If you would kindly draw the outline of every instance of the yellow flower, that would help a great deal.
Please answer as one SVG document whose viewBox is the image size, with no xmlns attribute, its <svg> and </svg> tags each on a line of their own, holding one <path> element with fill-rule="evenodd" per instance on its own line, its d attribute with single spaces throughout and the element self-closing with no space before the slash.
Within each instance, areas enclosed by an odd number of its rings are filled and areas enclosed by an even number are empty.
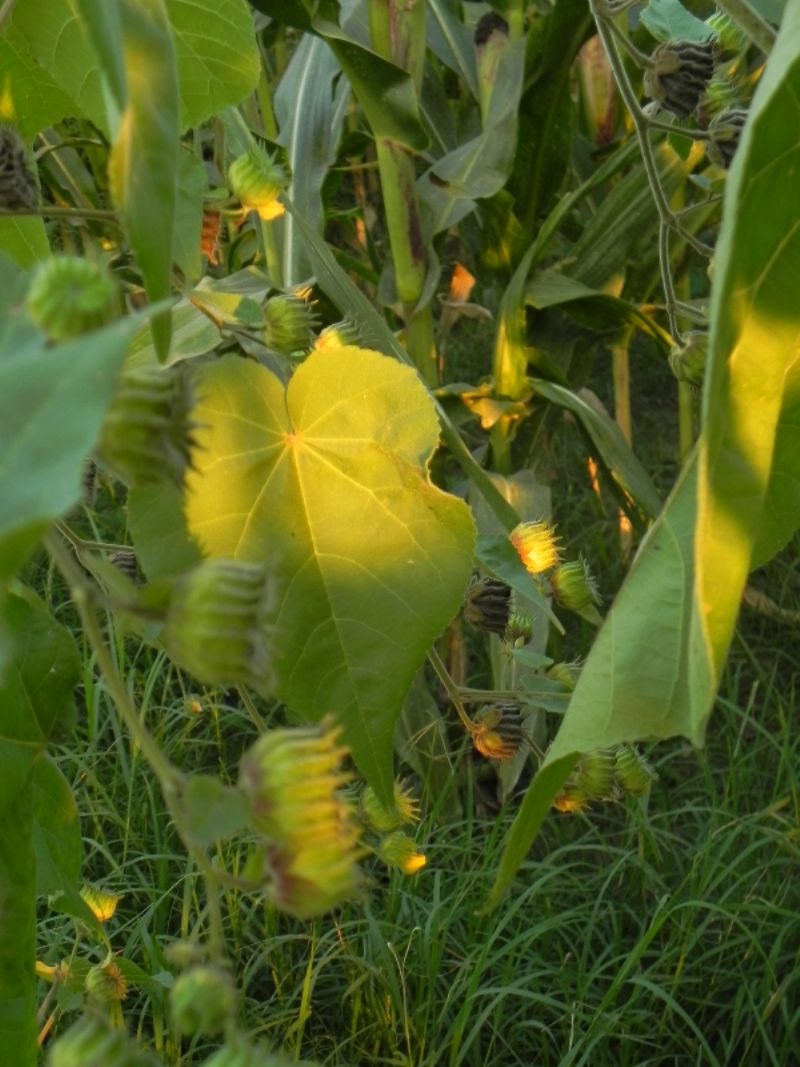
<svg viewBox="0 0 800 1067">
<path fill-rule="evenodd" d="M 554 527 L 544 521 L 520 523 L 509 535 L 509 539 L 516 550 L 524 566 L 534 576 L 545 573 L 559 564 L 560 550 Z"/>
</svg>

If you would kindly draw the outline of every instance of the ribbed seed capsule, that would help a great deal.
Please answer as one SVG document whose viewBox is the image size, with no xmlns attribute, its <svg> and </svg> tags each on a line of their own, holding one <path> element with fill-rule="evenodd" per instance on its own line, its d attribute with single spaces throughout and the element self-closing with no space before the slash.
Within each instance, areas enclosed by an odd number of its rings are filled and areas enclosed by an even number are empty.
<svg viewBox="0 0 800 1067">
<path fill-rule="evenodd" d="M 312 304 L 302 297 L 295 294 L 280 294 L 267 300 L 264 309 L 264 341 L 267 346 L 287 355 L 300 351 L 305 352 L 310 348 L 313 340 L 313 332 L 318 320 Z"/>
<path fill-rule="evenodd" d="M 98 1015 L 86 1014 L 56 1040 L 50 1048 L 47 1061 L 48 1067 L 158 1067 L 156 1060 L 139 1049 L 132 1039 L 123 1030 L 113 1029 Z"/>
<path fill-rule="evenodd" d="M 601 749 L 584 754 L 573 772 L 574 781 L 590 800 L 608 800 L 614 796 L 615 776 L 615 755 L 613 750 Z"/>
<path fill-rule="evenodd" d="M 644 74 L 644 87 L 647 95 L 680 118 L 686 118 L 695 110 L 712 76 L 714 68 L 714 50 L 710 41 L 699 44 L 683 41 L 671 41 L 660 45 L 651 56 L 651 64 Z"/>
<path fill-rule="evenodd" d="M 595 581 L 590 572 L 587 564 L 582 558 L 562 565 L 553 573 L 550 579 L 553 591 L 558 603 L 568 610 L 579 613 L 599 603 L 600 599 Z"/>
<path fill-rule="evenodd" d="M 357 327 L 348 320 L 342 320 L 323 329 L 315 340 L 313 346 L 314 350 L 327 350 L 350 346 L 359 346 L 361 341 Z"/>
<path fill-rule="evenodd" d="M 223 1031 L 236 1012 L 237 1000 L 236 990 L 230 975 L 219 967 L 208 964 L 201 964 L 190 969 L 178 977 L 170 993 L 170 1010 L 173 1023 L 180 1034 L 212 1036 Z"/>
<path fill-rule="evenodd" d="M 36 268 L 26 299 L 26 309 L 31 318 L 50 340 L 58 342 L 69 340 L 100 328 L 113 320 L 119 308 L 119 294 L 116 282 L 102 265 L 87 259 L 69 256 L 56 256 L 44 261 Z"/>
<path fill-rule="evenodd" d="M 467 591 L 464 607 L 464 617 L 470 625 L 477 629 L 503 636 L 507 628 L 510 615 L 512 590 L 507 584 L 495 578 L 473 576 Z"/>
<path fill-rule="evenodd" d="M 96 1004 L 106 1004 L 123 1001 L 127 997 L 128 989 L 128 982 L 115 960 L 109 960 L 104 963 L 93 966 L 87 974 L 85 981 L 85 989 L 88 999 Z"/>
<path fill-rule="evenodd" d="M 747 120 L 748 113 L 745 109 L 734 108 L 720 113 L 710 124 L 708 130 L 710 138 L 706 146 L 706 150 L 709 160 L 716 165 L 726 169 L 730 167 L 735 153 L 738 147 L 742 131 Z"/>
<path fill-rule="evenodd" d="M 35 179 L 29 168 L 24 144 L 12 126 L 4 123 L 0 125 L 0 207 L 14 211 L 31 211 L 37 208 L 39 201 L 39 193 Z"/>
<path fill-rule="evenodd" d="M 238 197 L 244 207 L 257 212 L 262 220 L 269 221 L 285 214 L 285 208 L 278 198 L 288 185 L 288 178 L 282 167 L 269 155 L 259 148 L 255 147 L 231 163 L 228 173 L 229 182 L 234 195 Z"/>
<path fill-rule="evenodd" d="M 641 797 L 648 793 L 657 775 L 648 762 L 633 745 L 626 744 L 619 747 L 615 754 L 615 775 L 616 783 L 623 792 L 634 797 Z"/>
<path fill-rule="evenodd" d="M 509 618 L 508 624 L 504 636 L 504 640 L 509 644 L 516 648 L 524 646 L 531 640 L 533 632 L 533 623 L 530 616 L 522 612 L 513 612 Z"/>
<path fill-rule="evenodd" d="M 670 368 L 677 379 L 697 387 L 702 385 L 708 350 L 709 334 L 705 331 L 692 331 L 687 334 L 683 345 L 674 347 L 671 351 L 669 357 Z"/>
<path fill-rule="evenodd" d="M 361 800 L 362 809 L 371 828 L 381 833 L 385 833 L 398 829 L 403 825 L 416 823 L 420 818 L 419 803 L 403 782 L 394 782 L 393 805 L 390 809 L 381 802 L 372 788 L 367 785 L 363 790 Z"/>
<path fill-rule="evenodd" d="M 187 376 L 178 368 L 158 368 L 152 367 L 124 372 L 116 394 L 105 416 L 97 456 L 98 461 L 127 485 L 137 487 L 170 482 L 182 488 L 186 471 L 191 463 L 191 451 L 195 444 L 190 414 L 193 404 L 193 397 Z"/>
<path fill-rule="evenodd" d="M 512 758 L 526 740 L 523 728 L 523 719 L 521 705 L 514 703 L 500 703 L 482 709 L 475 718 L 475 727 L 472 732 L 473 746 L 485 757 L 502 761 Z"/>
<path fill-rule="evenodd" d="M 272 590 L 264 567 L 235 560 L 217 559 L 204 562 L 176 583 L 169 604 L 163 638 L 168 652 L 198 680 L 213 685 L 248 685 L 264 696 L 273 692 L 273 675 L 269 654 L 269 634 L 267 616 L 272 604 Z"/>
</svg>

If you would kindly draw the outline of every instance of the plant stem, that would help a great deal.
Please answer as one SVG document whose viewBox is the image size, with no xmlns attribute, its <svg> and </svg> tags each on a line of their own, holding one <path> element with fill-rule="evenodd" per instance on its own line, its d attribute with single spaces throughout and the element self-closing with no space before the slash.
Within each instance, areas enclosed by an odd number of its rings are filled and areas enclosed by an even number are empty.
<svg viewBox="0 0 800 1067">
<path fill-rule="evenodd" d="M 761 15 L 750 6 L 746 0 L 716 0 L 717 6 L 728 14 L 747 35 L 754 44 L 765 54 L 769 54 L 776 40 L 776 32 L 771 25 L 764 20 Z"/>
<path fill-rule="evenodd" d="M 74 603 L 79 613 L 85 634 L 110 695 L 129 734 L 158 779 L 165 803 L 188 852 L 203 876 L 206 887 L 209 922 L 208 949 L 212 958 L 222 960 L 225 954 L 223 922 L 217 883 L 214 870 L 204 851 L 194 846 L 188 838 L 179 799 L 186 778 L 166 757 L 155 739 L 143 722 L 116 667 L 104 637 L 92 600 L 92 587 L 57 533 L 51 532 L 44 538 L 44 544 L 70 588 Z"/>
<path fill-rule="evenodd" d="M 467 731 L 471 734 L 475 730 L 475 725 L 464 708 L 461 698 L 461 691 L 451 677 L 445 665 L 435 647 L 432 647 L 428 654 L 428 659 Z"/>
</svg>

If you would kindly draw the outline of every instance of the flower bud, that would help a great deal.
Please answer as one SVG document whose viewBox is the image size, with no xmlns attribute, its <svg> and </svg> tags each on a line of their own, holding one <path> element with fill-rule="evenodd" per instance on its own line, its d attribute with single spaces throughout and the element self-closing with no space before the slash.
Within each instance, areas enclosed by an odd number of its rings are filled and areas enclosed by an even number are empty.
<svg viewBox="0 0 800 1067">
<path fill-rule="evenodd" d="M 552 806 L 562 813 L 575 813 L 583 810 L 589 805 L 589 799 L 584 789 L 573 780 L 568 780 L 559 794 L 552 800 Z"/>
<path fill-rule="evenodd" d="M 187 376 L 180 369 L 151 367 L 124 372 L 116 394 L 104 418 L 97 454 L 98 461 L 127 485 L 137 487 L 170 482 L 182 488 L 186 471 L 191 462 L 191 451 L 195 444 L 193 437 L 194 425 L 190 418 L 193 399 Z"/>
<path fill-rule="evenodd" d="M 710 137 L 706 147 L 707 156 L 712 163 L 725 169 L 729 168 L 739 144 L 741 133 L 747 120 L 748 111 L 740 108 L 734 108 L 725 111 L 716 116 L 710 124 L 708 130 Z"/>
<path fill-rule="evenodd" d="M 102 923 L 109 921 L 114 915 L 120 899 L 120 895 L 103 891 L 91 886 L 86 885 L 80 890 L 80 895 L 98 921 Z"/>
<path fill-rule="evenodd" d="M 650 65 L 644 75 L 644 87 L 647 95 L 680 118 L 686 118 L 695 110 L 712 76 L 714 68 L 713 46 L 709 41 L 699 44 L 683 41 L 670 41 L 658 46 L 650 58 Z"/>
<path fill-rule="evenodd" d="M 522 522 L 509 534 L 509 539 L 516 550 L 525 568 L 534 576 L 545 573 L 558 565 L 560 554 L 559 544 L 554 528 L 545 521 Z"/>
<path fill-rule="evenodd" d="M 546 672 L 546 677 L 560 683 L 569 691 L 574 691 L 580 669 L 578 664 L 572 663 L 559 662 L 551 666 Z"/>
<path fill-rule="evenodd" d="M 512 590 L 507 584 L 494 578 L 473 576 L 467 591 L 464 607 L 464 617 L 470 625 L 477 629 L 503 636 L 506 631 L 510 614 Z"/>
<path fill-rule="evenodd" d="M 648 793 L 657 775 L 648 762 L 633 745 L 626 744 L 619 747 L 615 754 L 615 773 L 616 783 L 623 792 L 634 797 L 641 797 Z"/>
<path fill-rule="evenodd" d="M 260 148 L 254 147 L 245 154 L 237 158 L 231 165 L 228 172 L 229 183 L 234 194 L 246 209 L 256 211 L 262 220 L 269 221 L 281 216 L 285 213 L 285 208 L 278 198 L 288 185 L 288 178 L 281 165 Z"/>
<path fill-rule="evenodd" d="M 264 341 L 267 346 L 287 355 L 291 355 L 296 352 L 305 352 L 310 348 L 313 340 L 313 330 L 318 320 L 311 304 L 304 298 L 295 294 L 279 294 L 267 300 L 264 309 Z"/>
<path fill-rule="evenodd" d="M 503 703 L 490 706 L 481 710 L 475 718 L 475 724 L 472 734 L 473 745 L 484 757 L 503 761 L 513 758 L 526 739 L 523 728 L 522 710 L 519 704 L 511 703 Z"/>
<path fill-rule="evenodd" d="M 402 782 L 395 782 L 393 797 L 394 803 L 392 808 L 385 807 L 370 786 L 366 786 L 362 793 L 361 800 L 362 809 L 371 828 L 383 834 L 396 829 L 403 825 L 416 823 L 419 819 L 419 804 L 407 787 Z"/>
<path fill-rule="evenodd" d="M 692 331 L 686 335 L 686 339 L 683 345 L 673 347 L 669 355 L 670 368 L 677 379 L 697 387 L 702 385 L 708 350 L 708 333 L 704 331 Z"/>
<path fill-rule="evenodd" d="M 533 632 L 533 622 L 529 615 L 521 612 L 515 612 L 510 617 L 504 636 L 504 640 L 509 644 L 516 648 L 520 648 L 526 644 L 531 640 Z"/>
<path fill-rule="evenodd" d="M 170 993 L 170 1007 L 173 1024 L 180 1034 L 212 1036 L 223 1031 L 236 1012 L 237 1002 L 236 990 L 230 975 L 221 968 L 208 964 L 193 967 L 178 977 Z"/>
<path fill-rule="evenodd" d="M 415 841 L 403 832 L 394 832 L 383 838 L 377 850 L 379 857 L 389 866 L 397 868 L 407 875 L 415 875 L 428 863 L 425 855 L 417 851 Z"/>
<path fill-rule="evenodd" d="M 28 160 L 24 144 L 15 129 L 6 123 L 0 123 L 0 207 L 13 211 L 34 211 L 39 203 L 39 192 L 36 181 L 28 166 Z"/>
<path fill-rule="evenodd" d="M 141 1050 L 125 1031 L 111 1028 L 100 1015 L 87 1013 L 56 1040 L 48 1052 L 47 1067 L 158 1067 L 154 1058 Z"/>
<path fill-rule="evenodd" d="M 263 566 L 226 559 L 216 559 L 203 562 L 176 583 L 171 595 L 163 637 L 169 654 L 185 667 L 199 681 L 212 685 L 248 685 L 263 695 L 269 695 L 274 689 L 272 669 L 269 656 L 269 626 L 267 618 L 272 601 L 272 588 Z"/>
<path fill-rule="evenodd" d="M 361 874 L 356 862 L 362 854 L 356 851 L 354 837 L 340 833 L 327 839 L 323 834 L 310 835 L 306 844 L 296 849 L 290 846 L 276 845 L 268 849 L 267 857 L 271 881 L 267 888 L 268 896 L 276 907 L 300 919 L 309 919 L 323 914 L 360 895 L 362 884 Z"/>
<path fill-rule="evenodd" d="M 583 612 L 599 603 L 600 599 L 596 584 L 584 559 L 579 559 L 561 565 L 551 577 L 552 589 L 558 603 L 568 610 L 578 613 Z"/>
<path fill-rule="evenodd" d="M 712 32 L 717 52 L 737 54 L 746 50 L 748 43 L 747 33 L 725 12 L 718 10 L 706 20 L 706 24 Z"/>
<path fill-rule="evenodd" d="M 313 347 L 315 351 L 325 351 L 336 348 L 362 345 L 358 330 L 355 325 L 347 319 L 324 328 L 314 342 Z"/>
<path fill-rule="evenodd" d="M 31 318 L 50 340 L 58 342 L 69 340 L 100 328 L 113 320 L 119 308 L 119 296 L 117 284 L 104 267 L 91 260 L 69 256 L 57 256 L 43 261 L 36 269 L 26 299 L 26 308 Z"/>
<path fill-rule="evenodd" d="M 95 965 L 88 971 L 85 981 L 85 989 L 88 999 L 96 1004 L 109 1004 L 113 1002 L 120 1002 L 127 997 L 128 989 L 128 982 L 116 962 L 112 959 L 100 964 Z"/>
<path fill-rule="evenodd" d="M 586 753 L 581 758 L 573 773 L 575 783 L 589 800 L 608 800 L 614 796 L 615 774 L 615 756 L 613 751 L 606 749 L 602 749 Z"/>
</svg>

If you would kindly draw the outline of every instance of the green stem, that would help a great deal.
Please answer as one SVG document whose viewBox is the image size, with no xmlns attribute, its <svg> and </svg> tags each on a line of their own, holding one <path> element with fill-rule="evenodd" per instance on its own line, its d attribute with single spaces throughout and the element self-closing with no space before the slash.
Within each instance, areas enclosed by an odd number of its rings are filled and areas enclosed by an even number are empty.
<svg viewBox="0 0 800 1067">
<path fill-rule="evenodd" d="M 433 646 L 428 653 L 428 659 L 467 731 L 471 734 L 476 727 L 464 708 L 461 698 L 461 691 L 451 677 L 437 650 Z"/>
<path fill-rule="evenodd" d="M 283 274 L 280 255 L 276 238 L 271 222 L 264 220 L 260 220 L 260 232 L 267 270 L 270 280 L 276 287 L 281 287 L 283 283 Z"/>
<path fill-rule="evenodd" d="M 750 6 L 746 0 L 716 0 L 717 6 L 728 14 L 746 34 L 753 43 L 765 54 L 769 54 L 773 47 L 777 36 L 776 32 L 771 25 L 764 20 L 761 15 Z"/>
<path fill-rule="evenodd" d="M 225 955 L 224 929 L 218 887 L 214 871 L 204 851 L 192 845 L 187 835 L 179 798 L 186 778 L 166 757 L 153 736 L 144 724 L 117 669 L 107 644 L 92 601 L 92 587 L 57 533 L 51 532 L 44 539 L 45 546 L 70 588 L 73 600 L 81 619 L 84 633 L 93 652 L 109 693 L 128 732 L 158 780 L 167 807 L 188 852 L 203 876 L 206 887 L 209 918 L 209 952 L 213 959 L 222 960 Z"/>
</svg>

